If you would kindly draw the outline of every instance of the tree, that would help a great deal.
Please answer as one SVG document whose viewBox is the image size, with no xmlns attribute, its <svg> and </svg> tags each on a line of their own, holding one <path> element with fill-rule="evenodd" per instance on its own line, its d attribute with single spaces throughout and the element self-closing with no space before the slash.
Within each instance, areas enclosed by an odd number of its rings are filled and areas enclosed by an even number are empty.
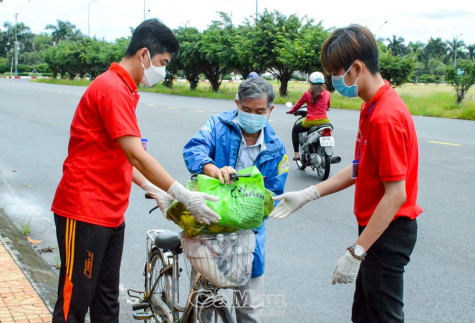
<svg viewBox="0 0 475 323">
<path fill-rule="evenodd" d="M 17 23 L 17 25 L 11 24 L 7 21 L 4 25 L 5 31 L 3 34 L 1 41 L 0 55 L 5 57 L 8 52 L 12 56 L 14 52 L 15 32 L 16 28 L 17 39 L 19 46 L 19 53 L 33 51 L 33 40 L 34 34 L 32 34 L 29 27 L 22 23 Z"/>
<path fill-rule="evenodd" d="M 473 60 L 474 60 L 475 54 L 475 44 L 471 44 L 471 45 L 466 46 L 468 59 Z"/>
<path fill-rule="evenodd" d="M 431 37 L 427 44 L 424 48 L 423 52 L 425 53 L 424 57 L 427 62 L 432 58 L 438 58 L 439 60 L 443 60 L 446 55 L 448 50 L 447 45 L 440 37 L 435 39 Z"/>
<path fill-rule="evenodd" d="M 324 29 L 321 23 L 314 25 L 312 20 L 310 20 L 300 29 L 300 36 L 296 39 L 295 43 L 298 61 L 299 63 L 298 70 L 308 74 L 317 71 L 322 71 L 321 61 L 320 60 L 321 48 L 324 42 L 329 35 L 328 31 Z"/>
<path fill-rule="evenodd" d="M 447 67 L 446 80 L 455 88 L 457 96 L 456 103 L 458 106 L 465 97 L 470 88 L 475 82 L 475 61 L 471 60 L 457 60 L 456 67 Z"/>
<path fill-rule="evenodd" d="M 47 30 L 52 30 L 51 36 L 56 47 L 61 41 L 65 41 L 67 40 L 72 41 L 84 38 L 82 34 L 79 29 L 76 29 L 76 26 L 68 21 L 62 21 L 58 19 L 57 21 L 57 25 L 48 24 L 45 28 Z"/>
<path fill-rule="evenodd" d="M 233 63 L 233 58 L 235 54 L 233 50 L 233 42 L 235 31 L 231 19 L 227 14 L 221 12 L 219 13 L 221 20 L 215 21 L 203 32 L 200 44 L 203 67 L 203 71 L 210 83 L 213 91 L 217 92 L 221 84 L 224 73 L 232 67 Z"/>
<path fill-rule="evenodd" d="M 390 53 L 394 56 L 400 56 L 402 57 L 406 55 L 410 52 L 409 48 L 403 43 L 405 42 L 404 38 L 393 35 L 392 38 L 393 39 L 387 38 L 388 42 L 387 48 L 392 52 Z"/>
<path fill-rule="evenodd" d="M 183 70 L 186 79 L 189 81 L 191 90 L 195 90 L 200 80 L 200 74 L 203 68 L 203 64 L 201 54 L 200 43 L 202 35 L 199 30 L 193 27 L 180 27 L 174 31 L 174 32 L 177 39 L 180 44 L 180 54 L 176 60 L 172 60 L 171 64 L 175 65 L 174 69 L 179 69 Z"/>
<path fill-rule="evenodd" d="M 255 31 L 255 37 L 251 37 L 252 45 L 256 50 L 256 54 L 254 57 L 254 61 L 265 70 L 267 70 L 280 81 L 279 92 L 280 96 L 287 96 L 287 91 L 288 83 L 294 73 L 300 66 L 297 43 L 300 36 L 299 33 L 302 27 L 302 20 L 294 14 L 287 17 L 278 11 L 271 12 L 265 11 L 256 22 Z"/>
<path fill-rule="evenodd" d="M 399 86 L 406 82 L 408 77 L 412 73 L 414 65 L 413 61 L 409 58 L 402 57 L 398 56 L 394 56 L 388 53 L 384 53 L 380 55 L 380 70 L 382 77 L 390 82 L 393 87 Z"/>
<path fill-rule="evenodd" d="M 455 66 L 456 64 L 457 57 L 460 58 L 464 58 L 464 54 L 463 49 L 465 47 L 465 43 L 462 41 L 454 37 L 452 41 L 445 41 L 448 46 L 448 51 L 446 56 L 444 59 L 444 63 L 448 63 L 451 59 L 452 61 L 452 65 Z"/>
<path fill-rule="evenodd" d="M 235 34 L 232 49 L 234 53 L 232 57 L 232 67 L 236 69 L 242 76 L 246 78 L 252 71 L 256 71 L 259 75 L 264 72 L 264 68 L 259 64 L 255 58 L 256 56 L 256 48 L 252 45 L 258 43 L 258 41 L 251 38 L 256 37 L 255 28 L 251 24 L 247 18 L 245 24 L 238 26 L 235 30 Z"/>
</svg>

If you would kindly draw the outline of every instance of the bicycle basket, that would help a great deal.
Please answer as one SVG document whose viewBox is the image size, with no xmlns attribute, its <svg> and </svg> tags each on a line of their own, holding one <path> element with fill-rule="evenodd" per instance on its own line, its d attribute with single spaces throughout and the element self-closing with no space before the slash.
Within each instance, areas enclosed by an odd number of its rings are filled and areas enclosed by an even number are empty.
<svg viewBox="0 0 475 323">
<path fill-rule="evenodd" d="M 202 234 L 193 237 L 187 236 L 185 232 L 181 232 L 181 237 L 183 249 L 193 268 L 214 285 L 221 288 L 225 288 L 242 286 L 247 284 L 250 278 L 252 270 L 253 255 L 253 251 L 255 247 L 255 236 L 253 230 L 240 230 L 234 233 L 218 234 Z"/>
</svg>

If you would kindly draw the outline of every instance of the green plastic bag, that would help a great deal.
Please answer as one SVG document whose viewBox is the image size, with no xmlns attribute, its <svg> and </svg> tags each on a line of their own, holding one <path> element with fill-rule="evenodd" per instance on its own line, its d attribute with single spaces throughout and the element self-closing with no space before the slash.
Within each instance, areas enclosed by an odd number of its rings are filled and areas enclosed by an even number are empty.
<svg viewBox="0 0 475 323">
<path fill-rule="evenodd" d="M 245 175 L 250 177 L 241 177 L 232 184 L 221 184 L 219 180 L 205 175 L 198 175 L 196 180 L 190 180 L 186 185 L 187 188 L 194 191 L 199 191 L 220 197 L 220 200 L 216 202 L 206 202 L 209 207 L 220 215 L 222 218 L 219 222 L 208 225 L 197 223 L 193 217 L 181 202 L 175 201 L 167 211 L 167 218 L 174 221 L 178 225 L 186 232 L 188 236 L 195 236 L 201 233 L 221 233 L 232 232 L 242 229 L 253 229 L 259 227 L 274 208 L 274 204 L 272 198 L 274 194 L 265 188 L 262 175 L 257 168 L 254 166 L 237 172 L 240 175 Z"/>
<path fill-rule="evenodd" d="M 222 217 L 218 224 L 225 226 L 242 229 L 253 229 L 259 227 L 262 223 L 267 215 L 272 211 L 273 207 L 272 197 L 273 193 L 265 189 L 263 177 L 259 170 L 254 166 L 238 171 L 238 175 L 249 175 L 249 177 L 239 177 L 239 179 L 231 184 L 221 184 L 219 180 L 202 174 L 198 175 L 198 191 L 205 192 L 211 195 L 217 196 L 221 199 L 216 202 L 206 201 L 207 205 L 214 211 Z"/>
</svg>

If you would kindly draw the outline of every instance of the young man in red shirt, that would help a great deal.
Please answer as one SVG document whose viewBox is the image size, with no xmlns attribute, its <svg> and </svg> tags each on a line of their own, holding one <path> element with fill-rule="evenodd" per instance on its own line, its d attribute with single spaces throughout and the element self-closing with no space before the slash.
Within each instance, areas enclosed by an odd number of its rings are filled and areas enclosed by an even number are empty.
<svg viewBox="0 0 475 323">
<path fill-rule="evenodd" d="M 171 30 L 156 19 L 151 19 L 143 22 L 136 28 L 124 57 L 120 63 L 112 63 L 108 71 L 96 78 L 86 90 L 79 103 L 71 124 L 68 154 L 63 166 L 63 176 L 57 188 L 52 207 L 54 213 L 61 265 L 58 289 L 58 298 L 53 315 L 53 322 L 83 322 L 89 309 L 91 323 L 119 322 L 119 294 L 120 268 L 123 246 L 125 222 L 124 215 L 127 208 L 132 181 L 147 191 L 155 190 L 159 187 L 184 204 L 199 222 L 209 223 L 218 221 L 220 217 L 206 206 L 205 200 L 217 200 L 206 194 L 189 191 L 173 179 L 152 156 L 143 149 L 135 111 L 139 98 L 136 86 L 140 83 L 151 87 L 165 77 L 165 67 L 179 50 L 179 45 Z"/>
<path fill-rule="evenodd" d="M 359 97 L 364 100 L 361 110 L 355 150 L 355 159 L 353 163 L 328 180 L 301 191 L 286 193 L 274 199 L 282 200 L 269 217 L 283 218 L 294 212 L 307 202 L 343 190 L 355 184 L 354 212 L 359 226 L 359 236 L 355 243 L 349 247 L 344 256 L 339 259 L 334 270 L 332 283 L 356 283 L 352 313 L 352 322 L 404 322 L 403 301 L 403 279 L 404 267 L 408 263 L 416 241 L 417 229 L 416 217 L 423 211 L 417 203 L 418 177 L 418 145 L 413 119 L 404 103 L 388 82 L 383 80 L 379 71 L 379 54 L 378 47 L 370 31 L 358 25 L 353 25 L 334 31 L 324 43 L 321 52 L 321 61 L 325 71 L 332 75 L 333 86 L 341 94 L 348 97 Z"/>
</svg>

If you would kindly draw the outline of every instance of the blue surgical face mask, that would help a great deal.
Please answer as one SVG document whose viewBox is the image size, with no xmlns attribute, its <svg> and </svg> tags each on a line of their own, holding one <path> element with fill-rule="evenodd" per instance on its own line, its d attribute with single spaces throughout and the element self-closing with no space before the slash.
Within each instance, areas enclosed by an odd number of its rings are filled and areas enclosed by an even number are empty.
<svg viewBox="0 0 475 323">
<path fill-rule="evenodd" d="M 239 109 L 238 110 L 237 123 L 245 133 L 252 134 L 257 132 L 261 130 L 266 126 L 268 118 L 268 114 L 264 115 L 259 115 L 245 112 Z"/>
<path fill-rule="evenodd" d="M 332 84 L 335 89 L 336 90 L 342 95 L 346 97 L 357 97 L 358 95 L 358 87 L 356 83 L 357 83 L 358 77 L 356 78 L 355 83 L 351 86 L 347 86 L 344 80 L 344 77 L 349 71 L 353 65 L 354 64 L 352 64 L 345 73 L 345 74 L 337 76 L 332 76 Z"/>
</svg>

